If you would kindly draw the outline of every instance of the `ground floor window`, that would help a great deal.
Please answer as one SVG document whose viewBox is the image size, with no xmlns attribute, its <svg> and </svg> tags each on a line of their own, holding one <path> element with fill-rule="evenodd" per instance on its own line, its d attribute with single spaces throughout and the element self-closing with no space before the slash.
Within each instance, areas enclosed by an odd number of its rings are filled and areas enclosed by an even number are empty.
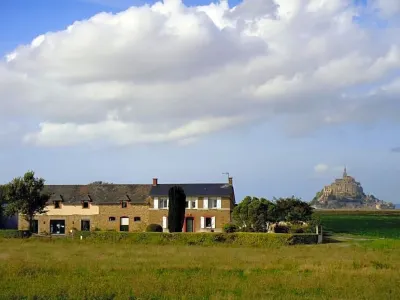
<svg viewBox="0 0 400 300">
<path fill-rule="evenodd" d="M 206 217 L 205 220 L 205 227 L 207 228 L 211 228 L 212 226 L 212 218 L 210 217 Z"/>
<path fill-rule="evenodd" d="M 140 222 L 141 221 L 141 217 L 134 217 L 134 222 Z"/>
<path fill-rule="evenodd" d="M 65 234 L 65 220 L 50 220 L 50 233 L 53 234 Z"/>
<path fill-rule="evenodd" d="M 90 221 L 88 220 L 81 220 L 81 231 L 90 231 Z"/>
</svg>

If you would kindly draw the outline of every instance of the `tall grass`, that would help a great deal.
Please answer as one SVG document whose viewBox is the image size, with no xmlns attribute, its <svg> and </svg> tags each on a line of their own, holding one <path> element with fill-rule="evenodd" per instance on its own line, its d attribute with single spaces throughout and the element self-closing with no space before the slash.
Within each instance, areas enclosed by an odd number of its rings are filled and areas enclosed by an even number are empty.
<svg viewBox="0 0 400 300">
<path fill-rule="evenodd" d="M 400 241 L 390 240 L 356 243 L 343 243 L 320 245 L 286 246 L 265 249 L 255 248 L 179 246 L 136 245 L 121 243 L 94 243 L 69 240 L 10 240 L 0 239 L 0 299 L 20 299 L 25 296 L 29 299 L 396 299 L 399 293 Z"/>
<path fill-rule="evenodd" d="M 335 233 L 341 233 L 356 235 L 385 238 L 393 238 L 400 239 L 400 214 L 396 211 L 356 211 L 337 210 L 333 211 L 317 211 L 316 213 L 321 219 L 322 224 L 325 230 L 331 231 Z"/>
</svg>

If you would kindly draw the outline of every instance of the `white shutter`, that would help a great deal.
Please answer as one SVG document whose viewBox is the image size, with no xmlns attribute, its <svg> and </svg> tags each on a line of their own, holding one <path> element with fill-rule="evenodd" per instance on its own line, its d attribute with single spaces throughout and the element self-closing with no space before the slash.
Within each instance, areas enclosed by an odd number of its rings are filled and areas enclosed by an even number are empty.
<svg viewBox="0 0 400 300">
<path fill-rule="evenodd" d="M 222 200 L 221 197 L 218 197 L 217 200 L 217 209 L 221 209 L 222 205 L 221 207 L 222 204 Z"/>
<path fill-rule="evenodd" d="M 204 209 L 208 209 L 208 197 L 204 197 L 203 200 L 203 207 Z"/>
<path fill-rule="evenodd" d="M 193 208 L 197 209 L 198 207 L 198 199 L 196 196 L 195 201 L 195 207 Z"/>
<path fill-rule="evenodd" d="M 212 228 L 215 228 L 216 224 L 215 225 L 216 218 L 214 217 L 212 217 Z"/>
<path fill-rule="evenodd" d="M 166 229 L 167 227 L 167 222 L 168 220 L 166 216 L 163 216 L 163 228 Z"/>
<path fill-rule="evenodd" d="M 129 225 L 129 219 L 130 218 L 125 217 L 121 218 L 121 225 Z"/>
<path fill-rule="evenodd" d="M 204 229 L 205 227 L 205 218 L 203 217 L 201 217 L 201 228 Z"/>
<path fill-rule="evenodd" d="M 169 209 L 169 198 L 167 198 L 167 209 Z"/>
<path fill-rule="evenodd" d="M 154 197 L 154 209 L 158 209 L 159 207 L 159 202 L 158 197 Z"/>
</svg>

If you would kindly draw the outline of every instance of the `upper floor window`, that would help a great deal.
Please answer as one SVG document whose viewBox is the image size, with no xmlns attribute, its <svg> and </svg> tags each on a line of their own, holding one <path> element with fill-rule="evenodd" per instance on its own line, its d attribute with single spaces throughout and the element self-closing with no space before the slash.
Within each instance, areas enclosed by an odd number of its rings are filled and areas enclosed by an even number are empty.
<svg viewBox="0 0 400 300">
<path fill-rule="evenodd" d="M 122 201 L 121 207 L 123 208 L 127 208 L 127 201 Z"/>
<path fill-rule="evenodd" d="M 84 201 L 82 204 L 82 206 L 84 209 L 88 209 L 89 207 L 89 202 L 88 201 Z"/>
<path fill-rule="evenodd" d="M 54 208 L 56 209 L 60 209 L 61 207 L 61 201 L 55 201 L 54 204 Z"/>
<path fill-rule="evenodd" d="M 208 200 L 208 208 L 218 208 L 218 201 L 217 197 L 210 197 Z"/>
<path fill-rule="evenodd" d="M 163 197 L 159 199 L 159 208 L 166 209 L 164 208 L 168 208 L 168 198 L 164 197 Z"/>
<path fill-rule="evenodd" d="M 196 199 L 197 198 L 188 197 L 186 200 L 186 209 L 195 209 L 197 208 Z"/>
</svg>

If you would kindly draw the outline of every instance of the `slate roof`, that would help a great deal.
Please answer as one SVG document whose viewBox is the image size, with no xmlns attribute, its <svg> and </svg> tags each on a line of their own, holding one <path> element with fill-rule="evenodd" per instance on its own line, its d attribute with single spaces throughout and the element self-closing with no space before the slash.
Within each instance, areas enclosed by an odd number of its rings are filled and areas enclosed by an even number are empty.
<svg viewBox="0 0 400 300">
<path fill-rule="evenodd" d="M 186 196 L 216 196 L 223 197 L 221 196 L 229 197 L 233 196 L 234 191 L 232 186 L 228 184 L 224 183 L 195 183 L 193 184 L 158 184 L 155 186 L 151 186 L 150 196 L 167 196 L 170 188 L 174 186 L 179 186 L 183 188 L 185 192 Z"/>
<path fill-rule="evenodd" d="M 79 203 L 82 201 L 91 201 L 96 204 L 105 204 L 118 203 L 123 200 L 129 201 L 133 204 L 145 204 L 151 188 L 151 184 L 91 184 L 89 185 L 46 185 L 44 191 L 50 193 L 51 195 L 49 202 L 60 200 L 67 204 Z"/>
</svg>

